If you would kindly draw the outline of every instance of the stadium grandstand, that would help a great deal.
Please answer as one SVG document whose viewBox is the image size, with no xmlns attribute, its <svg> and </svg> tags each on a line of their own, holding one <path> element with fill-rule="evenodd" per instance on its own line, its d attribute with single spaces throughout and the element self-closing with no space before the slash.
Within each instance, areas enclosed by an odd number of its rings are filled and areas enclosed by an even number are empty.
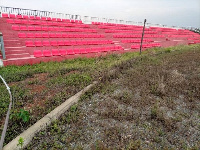
<svg viewBox="0 0 200 150">
<path fill-rule="evenodd" d="M 11 65 L 17 65 L 32 64 L 50 61 L 60 61 L 71 58 L 82 57 L 93 57 L 110 53 L 122 53 L 130 51 L 139 51 L 143 27 L 143 23 L 137 23 L 130 21 L 84 16 L 59 13 L 44 11 L 15 8 L 0 6 L 0 21 L 1 53 L 0 58 L 4 66 Z M 192 31 L 186 29 L 175 27 L 169 27 L 161 25 L 155 25 L 148 22 L 144 33 L 143 50 L 155 47 L 166 47 L 180 45 L 184 45 L 200 43 L 200 35 Z"/>
</svg>

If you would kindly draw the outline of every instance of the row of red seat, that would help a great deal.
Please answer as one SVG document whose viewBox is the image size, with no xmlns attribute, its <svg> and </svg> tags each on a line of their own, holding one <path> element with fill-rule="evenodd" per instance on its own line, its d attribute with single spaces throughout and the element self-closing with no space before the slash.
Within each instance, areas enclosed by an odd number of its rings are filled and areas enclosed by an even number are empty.
<svg viewBox="0 0 200 150">
<path fill-rule="evenodd" d="M 90 26 L 85 24 L 77 24 L 67 23 L 59 22 L 55 22 L 51 21 L 53 22 L 42 21 L 28 20 L 12 19 L 7 19 L 7 23 L 14 24 L 18 24 L 31 25 L 35 25 L 50 26 L 56 26 L 71 27 L 77 27 L 86 28 L 90 28 Z"/>
<path fill-rule="evenodd" d="M 144 44 L 143 43 L 142 48 L 150 48 L 157 47 L 161 47 L 160 43 L 152 43 L 148 44 Z M 140 44 L 134 44 L 136 45 L 131 45 L 131 48 L 134 49 L 139 49 L 140 48 Z"/>
<path fill-rule="evenodd" d="M 137 25 L 132 25 L 122 24 L 110 23 L 96 22 L 92 22 L 93 25 L 97 25 L 108 26 L 115 26 L 128 27 L 133 27 L 137 28 L 137 27 L 141 28 L 141 26 Z"/>
<path fill-rule="evenodd" d="M 127 35 L 122 34 L 120 35 L 113 35 L 113 38 L 140 38 L 143 36 L 141 34 L 137 35 L 139 34 L 133 34 L 135 35 L 131 34 Z M 159 38 L 166 37 L 164 35 L 160 35 L 154 34 L 153 35 L 149 34 L 145 34 L 144 37 L 149 38 Z"/>
<path fill-rule="evenodd" d="M 49 26 L 51 27 L 43 26 L 33 26 L 17 25 L 12 25 L 12 30 L 21 31 L 19 30 L 24 31 L 47 31 L 45 32 L 52 31 L 67 32 L 87 32 L 96 33 L 98 32 L 94 29 L 77 28 L 61 27 L 55 27 Z"/>
<path fill-rule="evenodd" d="M 34 53 L 34 57 L 43 57 L 60 56 L 71 55 L 80 54 L 95 53 L 102 52 L 117 51 L 122 50 L 124 49 L 120 46 L 109 46 L 105 47 L 101 47 L 87 48 L 79 48 L 69 49 L 65 50 L 67 49 L 63 49 L 57 50 L 59 49 L 46 50 L 40 51 L 42 50 L 35 50 Z"/>
<path fill-rule="evenodd" d="M 172 37 L 177 38 L 182 37 L 189 38 L 193 38 L 193 35 L 168 35 L 168 37 Z"/>
<path fill-rule="evenodd" d="M 36 47 L 51 46 L 69 46 L 84 45 L 98 45 L 109 44 L 113 44 L 113 41 L 109 40 L 57 40 L 59 41 L 54 40 L 52 41 L 46 40 L 40 41 L 42 40 L 39 40 L 35 41 L 25 41 L 26 48 L 27 47 Z"/>
<path fill-rule="evenodd" d="M 131 33 L 142 34 L 142 30 L 135 30 L 137 31 L 129 30 L 105 30 L 105 33 Z M 145 30 L 145 34 L 157 34 L 157 32 L 155 31 L 151 31 Z"/>
<path fill-rule="evenodd" d="M 138 28 L 140 27 L 117 27 L 109 26 L 105 26 L 99 25 L 98 28 L 103 29 L 108 29 L 121 30 L 142 30 L 143 28 L 144 27 Z M 151 31 L 150 29 L 146 29 L 146 30 Z"/>
<path fill-rule="evenodd" d="M 122 43 L 140 43 L 141 41 L 141 39 L 128 39 L 124 40 L 121 40 Z M 155 42 L 151 39 L 143 39 L 143 42 Z"/>
<path fill-rule="evenodd" d="M 53 33 L 55 32 L 48 33 L 44 32 L 46 33 L 18 33 L 18 37 L 21 38 L 102 38 L 106 37 L 102 34 L 73 34 L 61 33 L 63 34 L 59 33 Z"/>
<path fill-rule="evenodd" d="M 2 13 L 2 17 L 5 18 L 20 19 L 24 19 L 37 20 L 50 21 L 65 22 L 78 23 L 82 23 L 82 22 L 81 20 L 65 19 L 57 18 L 45 17 L 35 16 L 21 15 L 10 14 Z"/>
</svg>

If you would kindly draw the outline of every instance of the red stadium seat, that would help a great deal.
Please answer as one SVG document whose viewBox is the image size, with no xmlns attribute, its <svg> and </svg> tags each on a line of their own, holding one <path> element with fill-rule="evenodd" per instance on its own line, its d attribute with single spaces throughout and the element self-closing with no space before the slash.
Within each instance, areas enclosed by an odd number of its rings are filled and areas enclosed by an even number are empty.
<svg viewBox="0 0 200 150">
<path fill-rule="evenodd" d="M 35 41 L 35 46 L 38 47 L 42 47 L 43 45 L 41 41 Z"/>
<path fill-rule="evenodd" d="M 15 19 L 14 23 L 17 24 L 21 24 L 21 20 L 19 19 Z"/>
<path fill-rule="evenodd" d="M 28 30 L 31 31 L 35 31 L 35 26 L 28 26 Z"/>
<path fill-rule="evenodd" d="M 34 20 L 30 20 L 29 19 L 28 24 L 33 25 L 35 24 L 35 21 Z"/>
<path fill-rule="evenodd" d="M 41 20 L 46 21 L 48 19 L 45 17 L 41 17 Z"/>
<path fill-rule="evenodd" d="M 35 31 L 42 31 L 42 30 L 41 26 L 35 26 Z"/>
<path fill-rule="evenodd" d="M 23 15 L 23 19 L 28 19 L 30 18 L 26 15 Z"/>
<path fill-rule="evenodd" d="M 25 43 L 26 47 L 35 47 L 34 42 L 32 41 L 26 41 Z"/>
<path fill-rule="evenodd" d="M 54 24 L 50 21 L 48 22 L 47 23 L 48 26 L 52 26 Z"/>
<path fill-rule="evenodd" d="M 27 26 L 20 26 L 20 30 L 25 31 L 27 31 L 27 29 L 28 31 Z"/>
<path fill-rule="evenodd" d="M 36 50 L 33 52 L 34 56 L 35 57 L 43 57 L 42 51 L 40 50 Z"/>
<path fill-rule="evenodd" d="M 13 24 L 14 22 L 14 20 L 12 19 L 7 19 L 7 23 L 9 23 Z"/>
<path fill-rule="evenodd" d="M 60 33 L 56 33 L 56 37 L 58 38 L 62 38 L 62 34 Z"/>
<path fill-rule="evenodd" d="M 9 18 L 9 15 L 6 13 L 2 13 L 2 17 L 5 18 Z"/>
<path fill-rule="evenodd" d="M 18 33 L 18 37 L 21 38 L 26 38 L 26 34 L 24 33 Z"/>
<path fill-rule="evenodd" d="M 60 22 L 63 20 L 61 18 L 56 18 L 58 19 L 55 21 Z"/>
<path fill-rule="evenodd" d="M 48 31 L 55 31 L 54 28 L 55 27 L 50 27 L 49 26 Z"/>
<path fill-rule="evenodd" d="M 51 17 L 47 17 L 47 21 L 52 21 Z"/>
<path fill-rule="evenodd" d="M 40 16 L 36 16 L 35 19 L 37 20 L 41 20 L 41 17 Z"/>
<path fill-rule="evenodd" d="M 47 33 L 42 33 L 42 37 L 45 38 L 49 38 L 49 34 Z"/>
<path fill-rule="evenodd" d="M 50 51 L 48 50 L 43 50 L 43 56 L 47 57 L 51 57 L 52 55 Z"/>
<path fill-rule="evenodd" d="M 64 43 L 65 46 L 71 46 L 71 42 L 67 40 L 65 40 Z"/>
<path fill-rule="evenodd" d="M 54 33 L 49 33 L 49 37 L 52 38 L 56 38 L 56 34 Z"/>
<path fill-rule="evenodd" d="M 78 48 L 74 48 L 74 53 L 76 54 L 80 54 L 80 49 Z"/>
<path fill-rule="evenodd" d="M 35 33 L 35 38 L 42 38 L 42 34 L 40 33 Z"/>
<path fill-rule="evenodd" d="M 12 30 L 20 30 L 20 27 L 17 25 L 12 25 Z"/>
<path fill-rule="evenodd" d="M 10 14 L 10 18 L 16 18 L 15 14 Z"/>
<path fill-rule="evenodd" d="M 73 50 L 72 49 L 68 49 L 66 53 L 68 54 L 66 55 L 74 55 L 75 54 Z"/>
<path fill-rule="evenodd" d="M 58 46 L 58 45 L 57 41 L 51 41 L 50 44 L 51 42 L 51 46 Z"/>
<path fill-rule="evenodd" d="M 58 49 L 52 49 L 52 55 L 55 56 L 60 56 L 62 54 L 60 54 Z"/>
<path fill-rule="evenodd" d="M 52 18 L 52 21 L 56 21 L 57 19 L 56 18 Z"/>
<path fill-rule="evenodd" d="M 42 30 L 43 31 L 49 31 L 48 27 L 44 27 L 43 25 Z"/>
<path fill-rule="evenodd" d="M 59 52 L 62 56 L 65 56 L 67 54 L 65 49 L 60 49 Z"/>
<path fill-rule="evenodd" d="M 43 46 L 50 46 L 50 42 L 48 41 L 43 41 Z"/>
<path fill-rule="evenodd" d="M 21 20 L 21 24 L 28 24 L 28 20 Z"/>
<path fill-rule="evenodd" d="M 27 33 L 27 38 L 35 38 L 35 34 L 33 33 Z"/>
<path fill-rule="evenodd" d="M 41 25 L 46 26 L 48 25 L 46 21 L 41 21 Z"/>
<path fill-rule="evenodd" d="M 88 53 L 85 48 L 80 48 L 80 53 L 83 54 L 87 54 Z"/>
<path fill-rule="evenodd" d="M 58 40 L 58 45 L 60 46 L 64 46 L 64 44 L 65 46 L 64 41 L 60 40 L 59 42 Z"/>
<path fill-rule="evenodd" d="M 19 19 L 23 19 L 23 16 L 21 15 L 16 15 L 16 18 Z"/>
<path fill-rule="evenodd" d="M 41 21 L 35 21 L 35 25 L 41 25 Z"/>
<path fill-rule="evenodd" d="M 29 16 L 29 19 L 34 20 L 35 18 L 35 16 Z"/>
</svg>

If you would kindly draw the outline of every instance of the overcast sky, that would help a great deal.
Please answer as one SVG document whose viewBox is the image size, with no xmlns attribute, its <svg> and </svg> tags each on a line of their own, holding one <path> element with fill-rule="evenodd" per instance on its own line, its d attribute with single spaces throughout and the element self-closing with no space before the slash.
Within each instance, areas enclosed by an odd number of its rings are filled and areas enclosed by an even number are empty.
<svg viewBox="0 0 200 150">
<path fill-rule="evenodd" d="M 148 23 L 157 23 L 171 26 L 172 25 L 183 27 L 190 27 L 188 26 L 196 27 L 200 27 L 200 0 L 0 0 L 0 6 L 6 6 L 23 8 L 30 9 L 44 10 L 49 11 L 60 12 L 70 14 L 78 14 L 82 16 L 86 15 L 87 16 L 102 17 L 127 20 L 138 22 L 138 21 L 142 21 L 146 18 Z"/>
</svg>

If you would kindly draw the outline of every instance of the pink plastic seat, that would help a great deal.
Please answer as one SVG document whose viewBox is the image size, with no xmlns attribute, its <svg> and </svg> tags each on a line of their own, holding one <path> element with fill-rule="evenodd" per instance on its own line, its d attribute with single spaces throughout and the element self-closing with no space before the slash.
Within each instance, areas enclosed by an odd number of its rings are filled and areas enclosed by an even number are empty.
<svg viewBox="0 0 200 150">
<path fill-rule="evenodd" d="M 47 21 L 52 21 L 51 17 L 47 17 Z"/>
<path fill-rule="evenodd" d="M 48 31 L 55 31 L 54 28 L 55 27 L 50 27 L 49 26 Z"/>
<path fill-rule="evenodd" d="M 49 37 L 52 38 L 56 38 L 56 34 L 54 33 L 49 33 Z"/>
<path fill-rule="evenodd" d="M 16 31 L 20 30 L 20 27 L 18 25 L 12 25 L 12 30 L 18 30 Z"/>
<path fill-rule="evenodd" d="M 51 42 L 51 46 L 58 46 L 58 45 L 57 41 L 51 41 L 50 44 Z"/>
<path fill-rule="evenodd" d="M 34 42 L 32 41 L 26 41 L 25 43 L 26 47 L 35 47 Z"/>
<path fill-rule="evenodd" d="M 65 56 L 67 54 L 65 49 L 60 49 L 59 52 L 61 55 L 61 56 Z"/>
<path fill-rule="evenodd" d="M 65 40 L 64 43 L 65 46 L 71 46 L 71 42 L 67 40 Z"/>
<path fill-rule="evenodd" d="M 40 50 L 36 50 L 33 52 L 34 56 L 35 57 L 40 58 L 38 57 L 43 57 L 42 51 Z"/>
<path fill-rule="evenodd" d="M 28 24 L 33 25 L 35 24 L 35 21 L 34 20 L 30 20 L 29 19 Z"/>
<path fill-rule="evenodd" d="M 41 21 L 35 21 L 35 23 L 33 24 L 37 25 L 41 25 Z"/>
<path fill-rule="evenodd" d="M 10 18 L 14 18 L 15 19 L 16 18 L 15 14 L 10 14 Z"/>
<path fill-rule="evenodd" d="M 56 21 L 58 19 L 56 18 L 52 18 L 52 21 Z"/>
<path fill-rule="evenodd" d="M 43 26 L 42 29 L 42 31 L 46 31 L 47 32 L 49 30 L 48 27 Z"/>
<path fill-rule="evenodd" d="M 28 24 L 28 20 L 21 20 L 21 24 Z"/>
<path fill-rule="evenodd" d="M 46 21 L 41 21 L 41 25 L 46 26 L 48 25 Z"/>
<path fill-rule="evenodd" d="M 36 16 L 35 19 L 36 20 L 41 20 L 41 17 L 40 16 Z"/>
<path fill-rule="evenodd" d="M 7 23 L 13 24 L 14 22 L 14 20 L 12 19 L 7 19 Z"/>
<path fill-rule="evenodd" d="M 43 50 L 43 56 L 47 57 L 51 57 L 52 56 L 51 51 L 47 50 Z"/>
<path fill-rule="evenodd" d="M 35 38 L 42 38 L 42 34 L 40 33 L 35 33 Z"/>
<path fill-rule="evenodd" d="M 50 46 L 50 42 L 48 40 L 44 40 L 43 42 L 43 46 Z"/>
<path fill-rule="evenodd" d="M 80 48 L 80 54 L 87 54 L 88 53 L 85 48 Z"/>
<path fill-rule="evenodd" d="M 43 45 L 41 41 L 35 41 L 35 46 L 38 47 L 42 47 Z"/>
<path fill-rule="evenodd" d="M 27 31 L 27 29 L 28 31 L 27 26 L 20 26 L 20 30 L 23 31 Z"/>
<path fill-rule="evenodd" d="M 23 16 L 21 15 L 16 15 L 16 18 L 19 19 L 23 19 Z"/>
<path fill-rule="evenodd" d="M 31 31 L 35 31 L 35 26 L 28 26 L 28 30 Z"/>
<path fill-rule="evenodd" d="M 24 33 L 18 33 L 18 37 L 21 38 L 26 38 L 26 34 Z"/>
<path fill-rule="evenodd" d="M 56 37 L 58 38 L 62 38 L 62 34 L 60 33 L 56 33 Z"/>
<path fill-rule="evenodd" d="M 48 19 L 45 17 L 41 17 L 41 20 L 46 21 Z"/>
<path fill-rule="evenodd" d="M 60 46 L 64 46 L 64 44 L 65 46 L 64 41 L 60 40 L 59 42 L 58 40 L 58 45 Z"/>
<path fill-rule="evenodd" d="M 80 49 L 78 48 L 74 48 L 74 53 L 76 54 L 80 54 Z"/>
<path fill-rule="evenodd" d="M 42 30 L 41 26 L 35 26 L 35 31 L 42 31 Z"/>
<path fill-rule="evenodd" d="M 94 53 L 98 52 L 98 49 L 96 47 L 91 48 L 91 51 L 89 52 Z"/>
<path fill-rule="evenodd" d="M 56 18 L 58 19 L 55 21 L 60 22 L 63 20 L 61 18 Z"/>
<path fill-rule="evenodd" d="M 5 18 L 9 18 L 9 15 L 6 13 L 2 13 L 2 17 Z"/>
<path fill-rule="evenodd" d="M 49 34 L 47 33 L 42 33 L 42 37 L 45 38 L 49 38 Z"/>
<path fill-rule="evenodd" d="M 29 16 L 25 15 L 23 15 L 23 19 L 29 19 Z"/>
<path fill-rule="evenodd" d="M 61 55 L 58 49 L 52 49 L 52 55 L 55 56 L 60 56 Z"/>
<path fill-rule="evenodd" d="M 35 16 L 29 16 L 29 19 L 34 20 L 35 18 Z"/>
<path fill-rule="evenodd" d="M 66 51 L 67 55 L 74 55 L 75 54 L 73 50 L 71 49 L 69 49 Z"/>
<path fill-rule="evenodd" d="M 15 21 L 15 24 L 21 24 L 21 20 L 19 19 L 15 19 L 14 23 Z"/>
<path fill-rule="evenodd" d="M 27 33 L 27 38 L 35 38 L 35 34 L 33 33 Z"/>
</svg>

